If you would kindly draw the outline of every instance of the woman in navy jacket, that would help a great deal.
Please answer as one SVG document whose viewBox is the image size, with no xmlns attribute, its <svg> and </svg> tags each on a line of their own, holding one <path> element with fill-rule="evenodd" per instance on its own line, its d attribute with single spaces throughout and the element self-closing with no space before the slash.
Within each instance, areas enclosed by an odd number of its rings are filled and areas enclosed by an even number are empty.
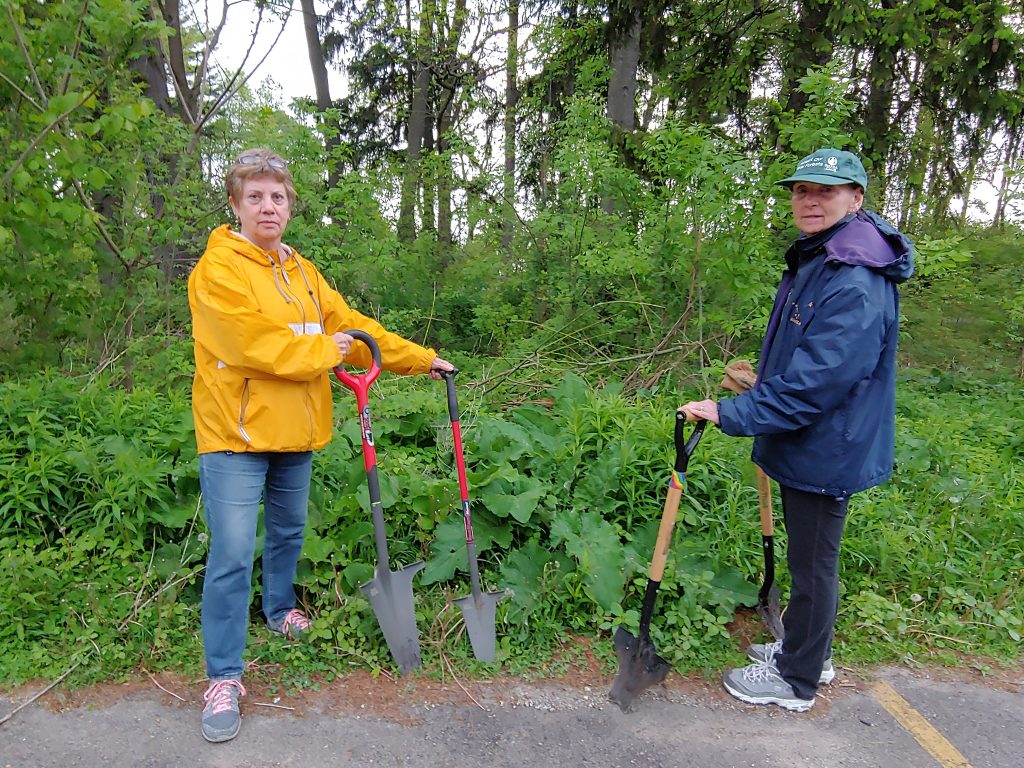
<svg viewBox="0 0 1024 768">
<path fill-rule="evenodd" d="M 831 643 L 838 602 L 838 557 L 850 494 L 884 483 L 891 475 L 894 459 L 896 354 L 899 311 L 898 286 L 914 272 L 911 243 L 877 215 L 861 210 L 867 181 L 863 165 L 853 153 L 824 148 L 802 159 L 793 175 L 779 182 L 790 189 L 794 223 L 802 235 L 785 253 L 786 265 L 761 349 L 757 384 L 750 391 L 719 403 L 709 400 L 687 403 L 681 410 L 714 422 L 729 436 L 754 436 L 753 461 L 779 483 L 788 538 L 787 559 L 791 577 L 791 598 L 784 616 L 784 641 L 748 647 L 752 665 L 724 673 L 723 683 L 730 694 L 749 703 L 778 705 L 793 711 L 807 711 L 813 704 L 817 686 L 832 681 Z"/>
</svg>

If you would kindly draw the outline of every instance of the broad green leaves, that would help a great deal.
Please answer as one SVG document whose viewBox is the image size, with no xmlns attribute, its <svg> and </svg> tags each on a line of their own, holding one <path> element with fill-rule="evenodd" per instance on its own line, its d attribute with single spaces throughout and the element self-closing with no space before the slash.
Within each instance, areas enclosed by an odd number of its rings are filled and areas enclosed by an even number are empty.
<svg viewBox="0 0 1024 768">
<path fill-rule="evenodd" d="M 552 543 L 562 546 L 577 562 L 587 594 L 601 609 L 608 611 L 622 600 L 624 594 L 625 570 L 625 560 L 619 535 L 613 526 L 605 520 L 597 510 L 589 510 L 581 513 L 571 510 L 558 515 L 551 527 Z"/>
</svg>

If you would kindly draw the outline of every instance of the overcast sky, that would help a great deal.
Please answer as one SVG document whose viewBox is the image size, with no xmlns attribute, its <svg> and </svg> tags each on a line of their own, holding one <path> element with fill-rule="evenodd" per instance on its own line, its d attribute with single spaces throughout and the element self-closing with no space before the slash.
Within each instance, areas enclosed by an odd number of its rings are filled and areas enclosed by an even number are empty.
<svg viewBox="0 0 1024 768">
<path fill-rule="evenodd" d="M 265 80 L 270 77 L 281 87 L 282 101 L 286 106 L 293 97 L 316 95 L 309 64 L 299 2 L 295 0 L 294 8 L 287 21 L 280 39 L 273 43 L 282 25 L 275 19 L 265 17 L 260 26 L 254 49 L 246 65 L 246 71 L 250 73 L 258 60 L 274 45 L 267 58 L 257 69 L 249 83 L 253 91 Z M 253 1 L 230 3 L 227 22 L 214 57 L 223 67 L 234 68 L 240 64 L 255 30 L 257 15 Z M 328 67 L 332 98 L 337 98 L 344 94 L 344 82 L 340 72 Z M 220 6 L 210 8 L 211 14 L 220 12 Z M 316 2 L 317 10 L 322 11 L 322 3 Z"/>
</svg>

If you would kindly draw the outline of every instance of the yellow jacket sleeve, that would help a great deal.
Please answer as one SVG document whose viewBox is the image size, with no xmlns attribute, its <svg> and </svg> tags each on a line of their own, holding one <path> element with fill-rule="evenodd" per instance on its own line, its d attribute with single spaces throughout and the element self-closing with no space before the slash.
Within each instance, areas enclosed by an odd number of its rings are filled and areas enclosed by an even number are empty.
<svg viewBox="0 0 1024 768">
<path fill-rule="evenodd" d="M 383 368 L 392 372 L 404 375 L 427 373 L 436 355 L 435 349 L 421 346 L 385 329 L 379 322 L 351 308 L 340 294 L 331 287 L 316 269 L 316 278 L 324 312 L 324 323 L 327 334 L 353 329 L 362 330 L 374 338 L 380 348 Z M 344 362 L 365 368 L 371 364 L 372 358 L 366 346 L 356 342 Z"/>
</svg>

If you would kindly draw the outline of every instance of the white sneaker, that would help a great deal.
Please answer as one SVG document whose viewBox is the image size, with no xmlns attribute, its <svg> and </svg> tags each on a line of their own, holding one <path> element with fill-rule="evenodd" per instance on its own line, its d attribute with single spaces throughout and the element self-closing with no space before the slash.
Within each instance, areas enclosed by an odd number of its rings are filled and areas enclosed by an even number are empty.
<svg viewBox="0 0 1024 768">
<path fill-rule="evenodd" d="M 747 648 L 746 655 L 753 661 L 763 663 L 769 663 L 773 661 L 775 655 L 781 651 L 782 645 L 782 641 L 775 641 L 775 642 L 763 644 L 752 644 Z M 830 657 L 825 660 L 818 683 L 827 685 L 833 681 L 836 675 L 833 664 L 833 659 Z"/>
<path fill-rule="evenodd" d="M 753 704 L 774 704 L 790 711 L 799 712 L 809 711 L 814 703 L 814 699 L 802 699 L 797 697 L 791 686 L 780 676 L 773 662 L 756 662 L 746 667 L 729 670 L 723 674 L 723 684 L 728 693 L 745 702 Z"/>
</svg>

